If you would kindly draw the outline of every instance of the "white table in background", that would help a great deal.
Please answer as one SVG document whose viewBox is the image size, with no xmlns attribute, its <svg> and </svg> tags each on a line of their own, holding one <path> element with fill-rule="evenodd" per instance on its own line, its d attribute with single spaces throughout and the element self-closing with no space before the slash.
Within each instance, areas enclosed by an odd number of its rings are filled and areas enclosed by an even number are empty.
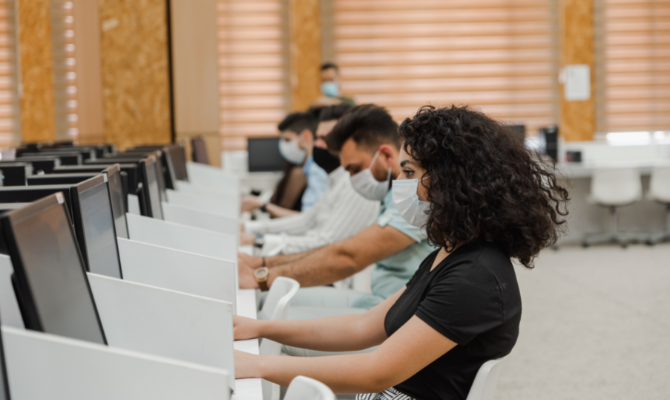
<svg viewBox="0 0 670 400">
<path fill-rule="evenodd" d="M 236 379 L 235 384 L 235 393 L 232 397 L 232 400 L 263 400 L 261 379 Z M 238 315 L 255 319 L 257 315 L 256 298 L 255 290 L 251 289 L 240 289 L 238 293 L 238 300 L 237 304 L 238 310 Z M 254 354 L 259 354 L 259 349 L 258 340 L 254 339 L 253 340 L 235 341 L 234 346 L 235 350 L 245 351 Z"/>
</svg>

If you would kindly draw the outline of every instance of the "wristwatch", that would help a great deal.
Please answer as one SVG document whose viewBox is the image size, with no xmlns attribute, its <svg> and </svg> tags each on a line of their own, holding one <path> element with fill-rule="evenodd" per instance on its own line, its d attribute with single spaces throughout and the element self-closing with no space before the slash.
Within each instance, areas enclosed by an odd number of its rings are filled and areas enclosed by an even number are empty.
<svg viewBox="0 0 670 400">
<path fill-rule="evenodd" d="M 266 213 L 268 212 L 267 207 L 268 203 L 264 203 L 260 208 L 259 206 L 259 210 L 262 212 Z"/>
<path fill-rule="evenodd" d="M 262 248 L 263 247 L 265 243 L 264 236 L 263 234 L 257 234 L 254 239 L 254 247 L 258 248 Z"/>
<path fill-rule="evenodd" d="M 257 268 L 254 272 L 254 278 L 258 284 L 261 291 L 268 291 L 269 289 L 268 282 L 269 274 L 269 270 L 266 266 L 258 269 Z"/>
</svg>

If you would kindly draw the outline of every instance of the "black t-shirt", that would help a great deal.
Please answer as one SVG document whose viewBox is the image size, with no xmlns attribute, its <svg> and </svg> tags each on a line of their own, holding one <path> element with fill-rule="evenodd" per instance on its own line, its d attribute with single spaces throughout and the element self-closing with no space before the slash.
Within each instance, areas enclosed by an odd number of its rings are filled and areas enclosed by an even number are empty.
<svg viewBox="0 0 670 400">
<path fill-rule="evenodd" d="M 510 353 L 517 340 L 521 315 L 521 300 L 515 273 L 511 261 L 498 246 L 491 243 L 471 243 L 459 247 L 430 272 L 438 251 L 430 254 L 407 284 L 407 288 L 388 312 L 385 319 L 385 330 L 389 337 L 415 315 L 443 335 L 458 345 L 407 380 L 395 386 L 397 390 L 421 400 L 453 400 L 466 399 L 477 372 L 484 362 L 502 357 Z"/>
</svg>

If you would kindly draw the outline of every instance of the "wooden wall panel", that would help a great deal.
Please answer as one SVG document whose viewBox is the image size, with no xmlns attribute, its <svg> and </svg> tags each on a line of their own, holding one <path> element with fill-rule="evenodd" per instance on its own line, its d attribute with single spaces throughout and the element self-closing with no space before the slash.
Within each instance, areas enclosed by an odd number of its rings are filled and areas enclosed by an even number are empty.
<svg viewBox="0 0 670 400">
<path fill-rule="evenodd" d="M 561 8 L 561 66 L 576 64 L 585 64 L 590 66 L 591 74 L 591 96 L 589 100 L 583 101 L 567 101 L 564 96 L 564 91 L 560 90 L 561 102 L 561 109 L 560 132 L 566 141 L 580 141 L 593 140 L 596 128 L 595 84 L 594 79 L 595 66 L 594 43 L 593 37 L 594 25 L 593 2 L 582 0 L 560 0 Z"/>
<path fill-rule="evenodd" d="M 103 143 L 105 139 L 104 134 L 100 45 L 101 35 L 99 12 L 97 2 L 88 0 L 74 0 L 73 10 L 74 14 L 75 44 L 77 97 L 78 105 L 78 142 L 85 144 Z"/>
<path fill-rule="evenodd" d="M 171 128 L 170 115 L 166 4 L 164 0 L 98 0 L 101 29 L 101 63 L 105 140 L 115 143 L 122 149 L 139 144 L 170 143 L 171 139 Z"/>
<path fill-rule="evenodd" d="M 22 87 L 20 103 L 21 109 L 21 130 L 23 142 L 51 141 L 55 139 L 56 129 L 55 122 L 53 68 L 53 57 L 51 41 L 50 0 L 18 0 L 18 22 L 19 28 L 20 70 Z"/>
<path fill-rule="evenodd" d="M 307 109 L 320 95 L 321 34 L 321 23 L 320 0 L 289 0 L 290 58 L 291 109 L 295 111 Z"/>
</svg>

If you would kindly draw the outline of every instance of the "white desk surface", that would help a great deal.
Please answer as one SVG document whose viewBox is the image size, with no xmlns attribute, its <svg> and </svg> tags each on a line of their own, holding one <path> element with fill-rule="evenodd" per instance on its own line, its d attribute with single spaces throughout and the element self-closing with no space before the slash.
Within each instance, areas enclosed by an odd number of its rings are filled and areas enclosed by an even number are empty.
<svg viewBox="0 0 670 400">
<path fill-rule="evenodd" d="M 642 175 L 650 175 L 655 166 L 668 165 L 668 161 L 662 160 L 622 160 L 618 161 L 603 161 L 596 163 L 556 163 L 556 170 L 567 178 L 590 178 L 596 169 L 601 168 L 635 168 L 639 170 Z"/>
<path fill-rule="evenodd" d="M 263 400 L 261 379 L 236 379 L 235 384 L 235 393 L 232 397 L 232 400 Z M 255 289 L 240 289 L 238 293 L 238 314 L 242 316 L 255 319 L 257 314 Z M 244 351 L 254 354 L 259 354 L 259 349 L 258 340 L 254 340 L 234 341 L 234 349 Z"/>
</svg>

